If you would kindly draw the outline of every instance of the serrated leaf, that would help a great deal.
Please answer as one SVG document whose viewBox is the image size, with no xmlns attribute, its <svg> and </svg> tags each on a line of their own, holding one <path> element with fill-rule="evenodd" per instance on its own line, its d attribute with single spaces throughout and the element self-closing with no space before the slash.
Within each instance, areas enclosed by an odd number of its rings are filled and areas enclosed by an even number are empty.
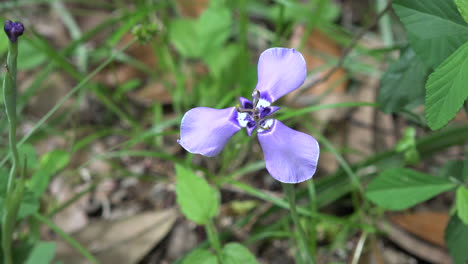
<svg viewBox="0 0 468 264">
<path fill-rule="evenodd" d="M 28 183 L 27 186 L 34 192 L 37 197 L 40 197 L 46 190 L 48 186 L 52 176 L 67 166 L 70 160 L 70 153 L 62 150 L 54 150 L 47 153 L 42 156 L 36 173 L 32 177 Z"/>
<path fill-rule="evenodd" d="M 460 186 L 457 190 L 456 195 L 456 205 L 458 217 L 463 221 L 465 225 L 468 225 L 468 189 L 463 187 L 464 186 Z"/>
<path fill-rule="evenodd" d="M 421 104 L 423 104 L 425 91 L 424 86 L 428 72 L 428 69 L 420 59 L 416 57 L 415 52 L 410 48 L 403 50 L 399 60 L 392 63 L 382 77 L 378 97 L 378 103 L 381 109 L 386 113 L 390 113 L 399 111 L 405 108 L 412 108 Z"/>
<path fill-rule="evenodd" d="M 219 207 L 219 191 L 208 184 L 205 179 L 198 176 L 190 170 L 179 165 L 176 165 L 176 171 L 177 177 L 176 190 L 177 202 L 179 205 L 183 214 L 189 219 L 201 225 L 205 224 L 212 218 L 217 215 Z"/>
<path fill-rule="evenodd" d="M 34 247 L 29 255 L 27 260 L 26 260 L 25 264 L 38 264 L 36 263 L 46 264 L 51 263 L 54 257 L 56 248 L 56 244 L 52 242 L 40 242 L 34 245 Z"/>
<path fill-rule="evenodd" d="M 453 1 L 449 0 L 393 0 L 393 7 L 408 32 L 408 37 L 412 47 L 420 58 L 431 68 L 435 68 L 459 47 L 468 40 L 468 26 L 459 13 Z"/>
<path fill-rule="evenodd" d="M 209 251 L 205 249 L 197 249 L 195 250 L 194 250 L 187 256 L 183 259 L 182 264 L 217 264 L 218 262 L 216 256 L 214 255 Z"/>
<path fill-rule="evenodd" d="M 257 260 L 256 259 L 252 253 L 244 246 L 238 243 L 228 243 L 223 247 L 222 254 L 222 259 L 224 264 L 240 264 L 238 263 L 247 264 L 258 264 Z"/>
<path fill-rule="evenodd" d="M 468 251 L 466 247 L 468 244 L 468 225 L 466 225 L 459 219 L 457 215 L 453 215 L 450 219 L 449 223 L 447 225 L 445 232 L 445 238 L 446 244 L 451 256 L 454 260 L 455 264 L 465 264 L 468 260 Z"/>
<path fill-rule="evenodd" d="M 468 96 L 468 91 L 467 87 L 468 81 L 468 41 L 458 49 L 439 66 L 429 77 L 426 87 L 426 117 L 428 124 L 433 130 L 438 129 L 447 124 L 447 122 L 453 118 L 461 107 Z"/>
<path fill-rule="evenodd" d="M 467 22 L 468 24 L 468 1 L 466 0 L 455 0 L 455 2 L 457 6 L 457 8 L 464 19 L 466 23 Z"/>
<path fill-rule="evenodd" d="M 441 177 L 437 177 L 409 169 L 399 168 L 395 168 L 384 171 L 373 180 L 369 184 L 366 191 L 366 197 L 378 205 L 391 210 L 402 210 L 408 208 L 428 199 L 440 193 L 451 189 L 455 187 L 453 183 L 446 179 Z"/>
</svg>

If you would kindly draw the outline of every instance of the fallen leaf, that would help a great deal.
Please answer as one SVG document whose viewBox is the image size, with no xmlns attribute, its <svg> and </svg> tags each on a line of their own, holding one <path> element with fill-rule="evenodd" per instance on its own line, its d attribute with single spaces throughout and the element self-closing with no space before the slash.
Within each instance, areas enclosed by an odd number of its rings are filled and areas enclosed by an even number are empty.
<svg viewBox="0 0 468 264">
<path fill-rule="evenodd" d="M 87 248 L 102 264 L 111 263 L 124 263 L 128 264 L 137 263 L 157 244 L 166 236 L 171 229 L 177 217 L 177 210 L 173 209 L 140 214 L 128 218 L 115 220 L 102 220 L 90 223 L 89 225 L 73 235 L 75 239 Z M 83 264 L 88 262 L 80 254 L 73 249 L 65 241 L 58 241 L 57 254 L 56 259 L 68 264 Z"/>
</svg>

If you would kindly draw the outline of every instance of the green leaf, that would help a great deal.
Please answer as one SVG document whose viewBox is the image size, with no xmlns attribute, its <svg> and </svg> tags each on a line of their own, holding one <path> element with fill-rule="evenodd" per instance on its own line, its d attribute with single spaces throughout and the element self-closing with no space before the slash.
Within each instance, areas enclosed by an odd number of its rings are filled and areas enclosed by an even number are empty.
<svg viewBox="0 0 468 264">
<path fill-rule="evenodd" d="M 225 42 L 229 37 L 231 33 L 232 23 L 231 15 L 229 9 L 223 7 L 218 5 L 212 5 L 197 19 L 178 19 L 173 21 L 169 27 L 169 38 L 180 54 L 186 57 L 193 58 L 200 58 L 211 53 L 215 53 L 224 47 Z"/>
<path fill-rule="evenodd" d="M 437 177 L 409 169 L 399 168 L 394 169 L 389 169 L 384 171 L 369 183 L 366 192 L 366 197 L 378 205 L 391 210 L 401 210 L 405 209 L 431 198 L 440 193 L 451 189 L 455 187 L 453 183 L 446 179 L 441 177 Z"/>
<path fill-rule="evenodd" d="M 394 0 L 393 7 L 408 32 L 408 37 L 412 47 L 420 58 L 431 68 L 435 68 L 459 47 L 468 40 L 468 26 L 461 16 L 452 0 Z"/>
<path fill-rule="evenodd" d="M 462 186 L 459 186 L 456 192 L 456 205 L 458 217 L 463 221 L 465 225 L 468 225 L 468 189 Z"/>
<path fill-rule="evenodd" d="M 27 70 L 35 68 L 46 61 L 47 57 L 45 53 L 34 46 L 31 39 L 27 38 L 21 38 L 21 41 L 19 41 L 18 52 L 18 70 Z"/>
<path fill-rule="evenodd" d="M 228 243 L 223 247 L 222 254 L 222 259 L 224 264 L 256 264 L 258 263 L 256 259 L 248 249 L 242 245 L 238 243 Z"/>
<path fill-rule="evenodd" d="M 28 187 L 39 197 L 45 192 L 48 186 L 52 176 L 67 166 L 70 160 L 70 153 L 62 150 L 54 150 L 50 152 L 43 155 L 40 161 L 39 166 L 36 173 L 32 177 L 28 183 Z"/>
<path fill-rule="evenodd" d="M 217 264 L 218 262 L 216 257 L 212 253 L 205 249 L 198 249 L 194 250 L 187 256 L 183 259 L 182 264 Z"/>
<path fill-rule="evenodd" d="M 424 88 L 426 78 L 428 74 L 428 70 L 424 63 L 417 58 L 414 52 L 411 48 L 406 48 L 402 53 L 399 60 L 392 63 L 382 77 L 378 97 L 378 104 L 383 112 L 388 113 L 397 112 L 405 108 L 412 108 L 417 106 L 423 104 L 425 91 Z"/>
<path fill-rule="evenodd" d="M 205 224 L 212 218 L 217 215 L 220 201 L 219 195 L 219 191 L 208 184 L 205 179 L 198 176 L 190 170 L 176 164 L 176 172 L 177 176 L 176 191 L 177 201 L 183 214 L 189 219 L 201 225 Z"/>
<path fill-rule="evenodd" d="M 27 260 L 24 264 L 38 264 L 36 263 L 46 264 L 51 263 L 54 257 L 56 248 L 56 244 L 52 242 L 38 242 L 34 247 L 29 255 Z"/>
<path fill-rule="evenodd" d="M 27 190 L 26 191 L 23 195 L 17 217 L 18 221 L 19 220 L 23 219 L 34 213 L 38 211 L 39 207 L 39 202 L 38 200 L 31 191 Z M 4 197 L 0 197 L 0 208 L 4 209 L 5 203 L 5 199 Z M 3 217 L 3 210 L 0 210 L 0 217 Z"/>
<path fill-rule="evenodd" d="M 458 10 L 466 22 L 468 23 L 468 1 L 466 0 L 455 0 L 456 5 Z"/>
<path fill-rule="evenodd" d="M 459 219 L 457 215 L 452 215 L 445 231 L 445 238 L 446 244 L 451 256 L 453 257 L 455 264 L 465 264 L 468 260 L 468 251 L 466 247 L 468 244 L 468 225 L 466 225 Z"/>
<path fill-rule="evenodd" d="M 447 124 L 447 122 L 453 118 L 461 107 L 468 96 L 468 91 L 467 87 L 468 79 L 468 42 L 458 49 L 437 68 L 429 77 L 426 87 L 426 117 L 428 124 L 433 130 L 438 129 Z"/>
</svg>

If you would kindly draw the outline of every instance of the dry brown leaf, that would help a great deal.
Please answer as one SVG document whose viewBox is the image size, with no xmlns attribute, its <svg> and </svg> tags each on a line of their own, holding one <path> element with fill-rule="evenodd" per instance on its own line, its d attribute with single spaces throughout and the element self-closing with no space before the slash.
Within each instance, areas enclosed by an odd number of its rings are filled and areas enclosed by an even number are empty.
<svg viewBox="0 0 468 264">
<path fill-rule="evenodd" d="M 396 224 L 405 230 L 415 235 L 424 240 L 439 246 L 445 247 L 445 243 L 444 236 L 445 228 L 448 222 L 449 216 L 447 213 L 434 212 L 430 211 L 423 211 L 419 212 L 404 214 L 392 215 L 390 219 L 392 223 Z"/>
<path fill-rule="evenodd" d="M 108 221 L 104 220 L 93 222 L 74 235 L 75 239 L 90 250 L 90 251 L 102 264 L 113 263 L 124 263 L 128 264 L 137 263 L 158 243 L 166 236 L 171 229 L 178 215 L 177 210 L 173 209 L 166 210 L 136 215 L 125 219 L 113 220 Z M 88 262 L 64 241 L 59 241 L 57 249 L 57 260 L 61 260 L 68 264 L 83 264 Z"/>
</svg>

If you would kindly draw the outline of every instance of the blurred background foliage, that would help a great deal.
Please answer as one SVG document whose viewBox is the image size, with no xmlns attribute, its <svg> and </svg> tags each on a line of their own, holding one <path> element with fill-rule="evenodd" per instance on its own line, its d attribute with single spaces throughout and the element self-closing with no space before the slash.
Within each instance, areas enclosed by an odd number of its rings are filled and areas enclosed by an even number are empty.
<svg viewBox="0 0 468 264">
<path fill-rule="evenodd" d="M 296 186 L 299 219 L 311 240 L 309 246 L 319 263 L 453 263 L 467 263 L 468 205 L 466 147 L 468 131 L 466 111 L 458 111 L 466 98 L 464 91 L 468 74 L 466 58 L 459 63 L 445 62 L 453 54 L 466 55 L 468 37 L 467 4 L 462 0 L 394 1 L 393 5 L 387 0 L 313 0 L 307 1 L 285 0 L 178 0 L 174 1 L 128 0 L 5 0 L 0 3 L 0 18 L 23 21 L 27 30 L 19 42 L 18 77 L 18 127 L 20 156 L 27 158 L 27 190 L 21 202 L 14 253 L 19 263 L 217 263 L 207 244 L 210 235 L 197 225 L 212 222 L 223 245 L 223 255 L 233 263 L 302 263 L 280 184 L 267 174 L 258 143 L 239 132 L 218 157 L 210 158 L 189 154 L 177 144 L 180 120 L 186 111 L 197 106 L 223 108 L 235 105 L 239 96 L 249 97 L 256 84 L 256 66 L 259 54 L 265 49 L 277 46 L 295 48 L 303 54 L 307 62 L 308 76 L 302 88 L 282 99 L 277 117 L 291 126 L 316 137 L 322 147 L 318 170 L 313 182 Z M 4 206 L 5 183 L 8 173 L 8 131 L 3 102 L 0 107 L 0 202 Z M 433 104 L 427 104 L 427 80 L 434 70 L 455 80 L 450 89 L 439 89 L 452 98 L 434 98 Z M 5 59 L 9 40 L 4 35 L 0 39 L 0 56 Z M 452 76 L 451 64 L 459 66 L 464 77 Z M 206 201 L 206 206 L 190 205 L 194 198 Z"/>
</svg>

